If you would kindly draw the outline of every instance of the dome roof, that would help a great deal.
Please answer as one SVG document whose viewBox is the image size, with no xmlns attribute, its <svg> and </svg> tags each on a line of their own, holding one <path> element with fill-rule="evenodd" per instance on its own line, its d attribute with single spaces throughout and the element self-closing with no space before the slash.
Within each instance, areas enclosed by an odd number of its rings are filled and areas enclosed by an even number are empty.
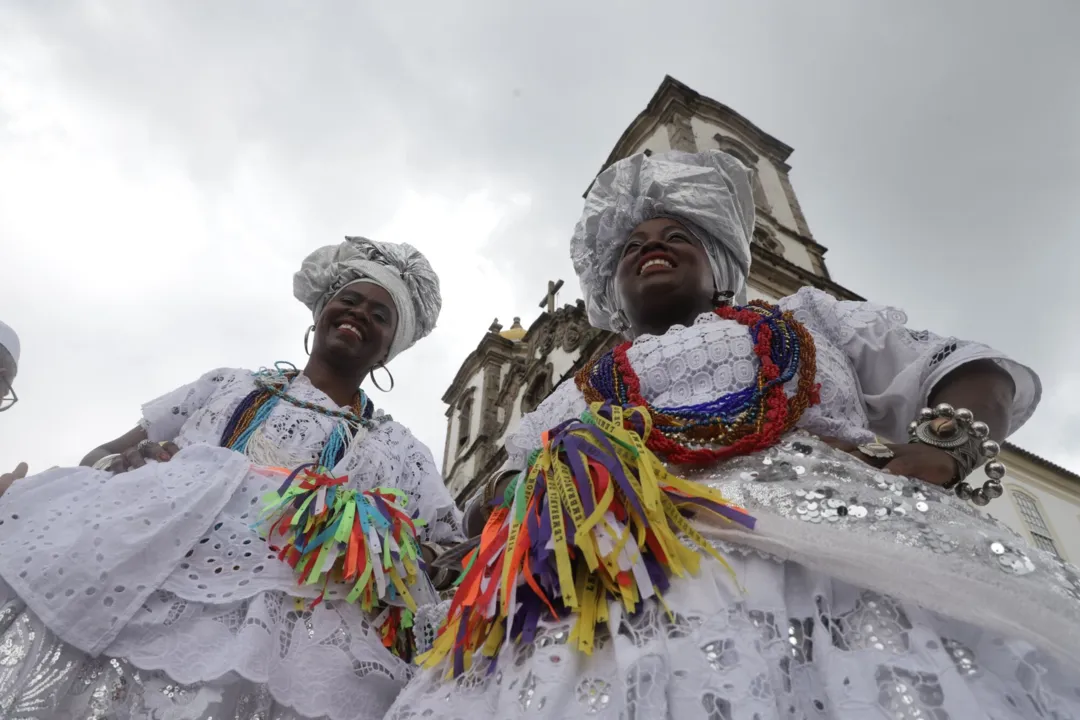
<svg viewBox="0 0 1080 720">
<path fill-rule="evenodd" d="M 528 332 L 522 327 L 519 317 L 515 317 L 513 324 L 510 328 L 499 333 L 501 337 L 516 342 L 520 342 Z"/>
</svg>

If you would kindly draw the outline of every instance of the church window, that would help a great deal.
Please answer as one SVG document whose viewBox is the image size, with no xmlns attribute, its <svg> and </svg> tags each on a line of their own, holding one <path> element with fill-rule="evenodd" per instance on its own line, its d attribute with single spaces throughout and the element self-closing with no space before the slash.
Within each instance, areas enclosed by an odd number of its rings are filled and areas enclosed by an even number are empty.
<svg viewBox="0 0 1080 720">
<path fill-rule="evenodd" d="M 533 379 L 529 385 L 523 397 L 521 410 L 523 414 L 531 412 L 544 400 L 551 391 L 549 379 L 546 374 L 542 374 Z"/>
<path fill-rule="evenodd" d="M 462 450 L 469 445 L 472 421 L 472 413 L 473 399 L 470 397 L 460 405 L 458 420 L 458 434 L 457 443 L 458 451 Z"/>
<path fill-rule="evenodd" d="M 1056 555 L 1059 554 L 1051 532 L 1043 517 L 1037 500 L 1029 494 L 1012 488 L 1012 496 L 1016 506 L 1032 538 L 1033 543 L 1036 547 Z"/>
<path fill-rule="evenodd" d="M 767 212 L 771 211 L 757 169 L 759 158 L 751 149 L 738 140 L 717 133 L 714 137 L 718 149 L 731 155 L 739 160 L 751 170 L 753 195 L 756 206 Z"/>
</svg>

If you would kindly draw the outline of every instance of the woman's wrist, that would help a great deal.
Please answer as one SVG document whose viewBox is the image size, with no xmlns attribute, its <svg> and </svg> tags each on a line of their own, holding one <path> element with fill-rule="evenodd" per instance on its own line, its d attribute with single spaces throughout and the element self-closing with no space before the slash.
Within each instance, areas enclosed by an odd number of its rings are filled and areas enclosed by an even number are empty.
<svg viewBox="0 0 1080 720">
<path fill-rule="evenodd" d="M 500 500 L 505 496 L 507 489 L 520 472 L 516 470 L 504 470 L 493 475 L 484 486 L 466 505 L 464 509 L 466 532 L 470 538 L 480 534 L 495 505 L 496 499 Z"/>
<path fill-rule="evenodd" d="M 946 403 L 941 403 L 933 408 L 924 408 L 909 426 L 909 441 L 932 447 L 947 454 L 954 460 L 957 470 L 952 482 L 944 487 L 954 490 L 957 496 L 978 506 L 984 506 L 1004 493 L 1000 482 L 1006 472 L 1005 465 L 998 460 L 1000 449 L 999 443 L 991 438 L 991 427 L 967 408 L 956 408 Z M 981 465 L 988 479 L 979 488 L 972 488 L 965 480 Z"/>
<path fill-rule="evenodd" d="M 103 447 L 98 447 L 88 453 L 80 462 L 80 466 L 90 467 L 94 467 L 98 462 L 112 454 L 109 450 Z"/>
</svg>

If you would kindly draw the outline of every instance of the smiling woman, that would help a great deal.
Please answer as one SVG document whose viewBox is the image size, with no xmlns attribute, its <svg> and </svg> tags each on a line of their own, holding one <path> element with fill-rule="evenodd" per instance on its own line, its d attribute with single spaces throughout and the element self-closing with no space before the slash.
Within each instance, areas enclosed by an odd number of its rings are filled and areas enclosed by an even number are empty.
<svg viewBox="0 0 1080 720">
<path fill-rule="evenodd" d="M 443 546 L 460 540 L 459 515 L 428 450 L 409 430 L 376 409 L 360 384 L 433 329 L 441 307 L 438 279 L 425 257 L 411 247 L 352 238 L 312 252 L 294 278 L 294 294 L 312 310 L 310 357 L 302 372 L 285 363 L 268 370 L 219 369 L 144 406 L 138 427 L 86 455 L 81 468 L 59 469 L 14 482 L 0 502 L 0 714 L 54 717 L 170 717 L 381 718 L 410 674 L 412 613 L 436 597 L 424 568 Z"/>
<path fill-rule="evenodd" d="M 389 720 L 486 718 L 710 720 L 1080 718 L 1080 570 L 1017 537 L 1000 523 L 978 511 L 1003 493 L 998 442 L 1029 419 L 1040 397 L 1040 381 L 1032 371 L 984 345 L 907 329 L 903 312 L 865 302 L 843 302 L 810 287 L 774 304 L 739 302 L 749 270 L 755 207 L 749 170 L 733 157 L 713 151 L 633 156 L 615 163 L 596 178 L 570 246 L 592 324 L 623 333 L 627 341 L 593 359 L 522 420 L 506 442 L 507 464 L 480 495 L 495 500 L 423 665 L 388 715 Z M 964 482 L 981 467 L 990 479 L 973 488 Z"/>
</svg>

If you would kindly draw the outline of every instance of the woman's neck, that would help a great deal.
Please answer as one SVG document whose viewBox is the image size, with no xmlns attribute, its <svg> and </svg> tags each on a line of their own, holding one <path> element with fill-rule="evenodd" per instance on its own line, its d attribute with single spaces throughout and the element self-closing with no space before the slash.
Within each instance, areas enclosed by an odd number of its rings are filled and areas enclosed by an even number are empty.
<svg viewBox="0 0 1080 720">
<path fill-rule="evenodd" d="M 303 373 L 316 388 L 324 393 L 340 407 L 346 407 L 352 404 L 361 383 L 366 375 L 366 371 L 343 372 L 339 369 L 328 364 L 313 355 L 308 361 L 304 369 Z"/>
<path fill-rule="evenodd" d="M 702 306 L 676 315 L 670 312 L 658 313 L 656 315 L 639 318 L 633 327 L 634 337 L 645 335 L 662 335 L 666 333 L 674 326 L 679 325 L 688 327 L 694 324 L 699 316 L 714 309 L 712 306 Z"/>
</svg>

